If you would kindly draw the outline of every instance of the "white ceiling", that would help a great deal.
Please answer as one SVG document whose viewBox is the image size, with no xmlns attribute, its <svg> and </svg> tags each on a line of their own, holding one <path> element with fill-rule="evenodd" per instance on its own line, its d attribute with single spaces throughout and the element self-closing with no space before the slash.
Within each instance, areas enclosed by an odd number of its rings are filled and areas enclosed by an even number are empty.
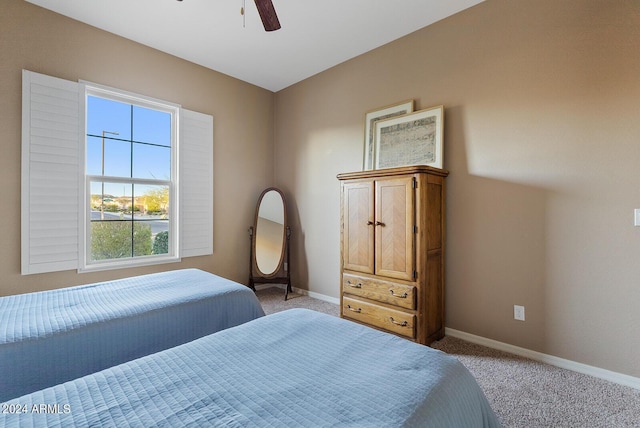
<svg viewBox="0 0 640 428">
<path fill-rule="evenodd" d="M 246 0 L 244 24 L 240 11 L 243 0 L 28 0 L 26 1 L 88 24 L 275 92 L 338 64 L 417 30 L 483 1 L 475 0 L 273 0 L 282 28 L 273 32 L 265 32 L 253 0 Z"/>
</svg>

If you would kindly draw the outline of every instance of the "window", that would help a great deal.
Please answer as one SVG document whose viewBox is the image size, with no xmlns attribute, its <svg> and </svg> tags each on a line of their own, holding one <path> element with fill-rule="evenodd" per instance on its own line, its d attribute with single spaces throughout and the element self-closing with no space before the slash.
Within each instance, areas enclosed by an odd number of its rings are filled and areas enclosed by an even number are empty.
<svg viewBox="0 0 640 428">
<path fill-rule="evenodd" d="M 86 195 L 85 214 L 87 222 L 85 268 L 109 265 L 128 265 L 142 260 L 167 261 L 177 258 L 175 226 L 172 201 L 177 200 L 175 181 L 176 118 L 179 109 L 169 104 L 87 86 L 86 104 L 85 183 Z"/>
<path fill-rule="evenodd" d="M 183 258 L 213 254 L 213 117 L 188 110 L 177 105 L 93 84 L 73 82 L 23 70 L 22 134 L 21 263 L 22 275 L 74 269 L 85 271 L 179 261 Z"/>
</svg>

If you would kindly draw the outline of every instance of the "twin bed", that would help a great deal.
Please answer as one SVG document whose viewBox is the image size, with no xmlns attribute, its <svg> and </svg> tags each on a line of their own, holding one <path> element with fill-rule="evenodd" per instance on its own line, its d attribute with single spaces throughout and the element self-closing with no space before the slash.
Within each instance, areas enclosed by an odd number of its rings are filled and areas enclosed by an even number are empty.
<svg viewBox="0 0 640 428">
<path fill-rule="evenodd" d="M 355 426 L 390 427 L 413 426 L 444 427 L 498 427 L 499 423 L 474 378 L 457 360 L 439 351 L 345 320 L 305 309 L 292 309 L 263 317 L 261 309 L 249 311 L 247 323 L 234 319 L 228 327 L 178 345 L 74 378 L 16 395 L 5 393 L 1 376 L 3 396 L 0 412 L 0 426 L 137 426 L 243 426 Z M 83 346 L 92 359 L 100 353 L 93 350 L 95 343 L 103 340 L 102 334 L 111 334 L 112 347 L 118 340 L 117 335 L 96 327 L 96 336 Z M 48 355 L 42 353 L 37 362 L 35 353 L 22 368 L 28 370 L 48 360 Z M 57 321 L 45 321 L 43 317 L 32 329 L 56 330 Z M 254 306 L 255 294 L 244 300 L 229 312 L 245 311 L 239 306 Z M 186 275 L 198 277 L 216 276 L 199 271 L 186 271 Z M 204 322 L 206 309 L 196 317 L 197 323 Z M 66 364 L 74 365 L 78 355 L 72 355 Z M 49 370 L 58 371 L 61 360 Z M 227 309 L 213 308 L 211 312 L 218 313 Z M 73 335 L 75 321 L 68 327 Z M 165 310 L 154 307 L 152 313 Z"/>
<path fill-rule="evenodd" d="M 242 285 L 198 269 L 184 269 L 56 290 L 10 296 L 0 298 L 0 402 L 31 392 L 73 379 L 146 355 L 157 352 L 265 315 L 253 291 Z"/>
</svg>

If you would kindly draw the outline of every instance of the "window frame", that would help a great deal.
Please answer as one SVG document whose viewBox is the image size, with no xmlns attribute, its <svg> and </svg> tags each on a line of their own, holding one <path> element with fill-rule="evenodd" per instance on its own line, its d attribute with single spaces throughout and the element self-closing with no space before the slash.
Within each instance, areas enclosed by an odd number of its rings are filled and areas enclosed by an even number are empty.
<svg viewBox="0 0 640 428">
<path fill-rule="evenodd" d="M 125 91 L 93 83 L 81 81 L 80 100 L 80 112 L 85 115 L 80 122 L 82 127 L 80 133 L 82 140 L 80 158 L 82 162 L 80 182 L 81 188 L 79 206 L 82 210 L 79 214 L 80 221 L 79 240 L 80 247 L 78 252 L 80 256 L 78 272 L 87 272 L 135 267 L 176 262 L 181 261 L 180 247 L 180 221 L 179 217 L 180 209 L 179 187 L 178 183 L 179 173 L 179 128 L 180 106 L 172 103 Z M 161 180 L 117 177 L 87 174 L 87 161 L 86 157 L 87 141 L 87 100 L 89 96 L 97 97 L 164 112 L 171 114 L 171 157 L 170 180 Z M 144 184 L 169 185 L 169 253 L 161 255 L 134 256 L 120 259 L 112 259 L 91 261 L 91 180 L 100 180 L 130 184 Z"/>
<path fill-rule="evenodd" d="M 73 270 L 80 273 L 79 267 L 84 256 L 85 218 L 84 214 L 85 194 L 84 183 L 86 139 L 86 127 L 84 110 L 86 101 L 84 81 L 72 81 L 22 69 L 21 191 L 20 271 L 22 275 L 40 274 Z M 179 111 L 177 133 L 179 141 L 176 159 L 175 189 L 179 189 L 174 199 L 175 219 L 178 229 L 176 236 L 178 254 L 176 260 L 193 257 L 212 256 L 214 251 L 214 120 L 212 115 L 187 109 L 175 104 Z M 147 260 L 144 265 L 166 263 L 165 261 Z M 104 86 L 89 83 L 91 87 L 112 89 Z M 116 89 L 119 94 L 128 92 Z"/>
</svg>

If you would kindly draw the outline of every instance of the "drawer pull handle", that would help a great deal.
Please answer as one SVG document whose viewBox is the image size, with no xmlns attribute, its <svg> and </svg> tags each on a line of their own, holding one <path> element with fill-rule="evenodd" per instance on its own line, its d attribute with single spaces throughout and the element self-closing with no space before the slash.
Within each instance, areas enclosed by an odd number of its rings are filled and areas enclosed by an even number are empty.
<svg viewBox="0 0 640 428">
<path fill-rule="evenodd" d="M 361 308 L 353 308 L 349 305 L 347 305 L 347 309 L 353 312 L 357 313 L 361 313 Z"/>
<path fill-rule="evenodd" d="M 393 289 L 389 289 L 390 293 L 393 297 L 403 298 L 407 298 L 408 297 L 408 293 L 404 292 L 403 294 L 396 294 Z"/>
<path fill-rule="evenodd" d="M 347 280 L 347 284 L 351 287 L 356 288 L 360 288 L 362 287 L 362 283 L 360 282 L 356 284 L 353 283 L 349 280 Z"/>
<path fill-rule="evenodd" d="M 395 321 L 393 317 L 389 317 L 390 322 L 396 325 L 404 327 L 408 325 L 407 321 L 403 321 L 401 322 Z"/>
<path fill-rule="evenodd" d="M 367 221 L 367 225 L 369 226 L 374 224 L 373 221 Z"/>
<path fill-rule="evenodd" d="M 378 226 L 384 227 L 385 225 L 385 223 L 378 221 L 377 222 L 376 220 L 375 225 Z"/>
</svg>

